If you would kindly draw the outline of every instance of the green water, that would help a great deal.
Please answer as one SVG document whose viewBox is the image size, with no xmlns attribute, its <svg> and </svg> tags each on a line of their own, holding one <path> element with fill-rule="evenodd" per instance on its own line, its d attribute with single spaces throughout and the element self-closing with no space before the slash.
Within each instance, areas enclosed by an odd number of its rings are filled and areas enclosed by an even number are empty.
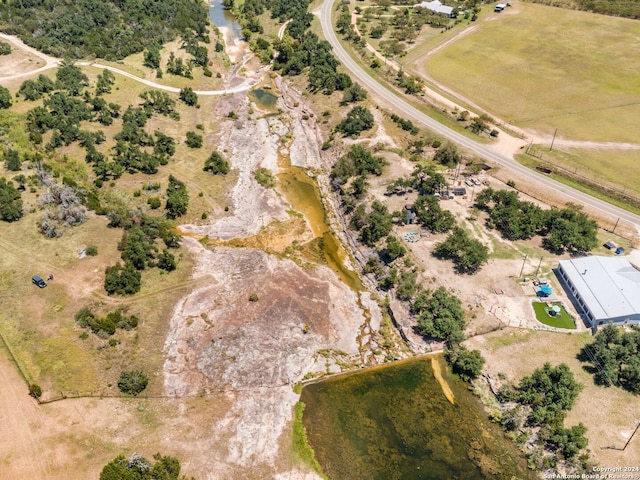
<svg viewBox="0 0 640 480">
<path fill-rule="evenodd" d="M 315 179 L 308 176 L 304 168 L 290 166 L 288 159 L 281 159 L 280 172 L 278 176 L 279 188 L 282 192 L 294 210 L 304 215 L 311 226 L 312 232 L 316 238 L 321 238 L 322 253 L 327 264 L 338 275 L 342 282 L 349 286 L 352 290 L 357 291 L 364 290 L 361 282 L 356 273 L 348 269 L 344 265 L 347 258 L 347 253 L 331 229 L 327 221 L 326 214 L 317 183 Z"/>
<path fill-rule="evenodd" d="M 255 89 L 250 92 L 249 95 L 252 101 L 261 107 L 267 109 L 274 109 L 278 98 L 278 96 L 269 91 L 262 89 Z"/>
<path fill-rule="evenodd" d="M 309 441 L 324 472 L 330 480 L 340 480 L 485 479 L 533 479 L 537 477 L 526 468 L 526 463 L 516 448 L 503 434 L 500 428 L 489 421 L 477 399 L 467 390 L 465 384 L 448 379 L 457 401 L 453 405 L 447 400 L 433 374 L 430 359 L 421 358 L 333 378 L 305 386 L 300 399 L 306 404 L 303 419 Z"/>
</svg>

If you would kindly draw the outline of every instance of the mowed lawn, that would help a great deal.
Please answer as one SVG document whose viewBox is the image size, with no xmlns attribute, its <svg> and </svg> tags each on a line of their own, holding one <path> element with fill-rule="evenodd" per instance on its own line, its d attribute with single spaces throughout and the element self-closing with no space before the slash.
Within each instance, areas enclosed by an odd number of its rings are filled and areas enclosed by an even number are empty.
<svg viewBox="0 0 640 480">
<path fill-rule="evenodd" d="M 526 129 L 531 129 L 551 135 L 558 127 L 558 135 L 567 139 L 636 143 L 640 113 L 640 22 L 632 20 L 519 2 L 514 8 L 519 13 L 509 10 L 494 20 L 482 23 L 477 30 L 463 37 L 432 57 L 421 67 L 431 77 L 455 90 L 507 122 Z"/>
</svg>

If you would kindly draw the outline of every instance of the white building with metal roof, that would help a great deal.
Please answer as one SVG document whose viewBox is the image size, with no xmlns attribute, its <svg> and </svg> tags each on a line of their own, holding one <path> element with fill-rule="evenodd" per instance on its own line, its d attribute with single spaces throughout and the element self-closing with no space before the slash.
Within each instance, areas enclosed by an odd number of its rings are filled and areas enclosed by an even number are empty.
<svg viewBox="0 0 640 480">
<path fill-rule="evenodd" d="M 625 258 L 617 257 L 587 256 L 584 257 L 560 261 L 557 272 L 568 294 L 573 297 L 585 316 L 589 326 L 601 325 L 607 323 L 617 323 L 640 324 L 640 271 L 636 270 Z"/>
<path fill-rule="evenodd" d="M 423 1 L 419 7 L 428 9 L 435 13 L 443 14 L 451 18 L 455 18 L 454 8 L 449 6 L 444 5 L 438 0 L 434 0 L 430 2 Z"/>
</svg>

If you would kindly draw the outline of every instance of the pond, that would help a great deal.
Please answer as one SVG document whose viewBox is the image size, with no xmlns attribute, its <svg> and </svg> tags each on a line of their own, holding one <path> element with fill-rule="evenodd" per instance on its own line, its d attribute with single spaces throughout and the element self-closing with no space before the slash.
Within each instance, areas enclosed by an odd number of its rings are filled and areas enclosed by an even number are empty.
<svg viewBox="0 0 640 480">
<path fill-rule="evenodd" d="M 250 99 L 259 106 L 265 109 L 274 110 L 278 97 L 278 96 L 267 90 L 261 88 L 253 90 L 249 93 Z"/>
<path fill-rule="evenodd" d="M 396 480 L 415 479 L 531 479 L 538 478 L 527 467 L 526 462 L 513 443 L 505 437 L 501 429 L 489 420 L 477 398 L 467 390 L 466 384 L 443 375 L 455 398 L 452 404 L 435 377 L 430 358 L 423 357 L 328 379 L 303 387 L 300 401 L 306 404 L 303 419 L 309 442 L 326 476 L 331 480 L 364 479 Z M 445 370 L 443 359 L 438 356 L 435 360 Z"/>
<path fill-rule="evenodd" d="M 224 9 L 222 0 L 213 0 L 209 5 L 209 15 L 211 22 L 219 28 L 228 29 L 229 33 L 229 40 L 233 43 L 242 38 L 242 28 L 235 20 L 234 15 L 228 10 Z"/>
</svg>

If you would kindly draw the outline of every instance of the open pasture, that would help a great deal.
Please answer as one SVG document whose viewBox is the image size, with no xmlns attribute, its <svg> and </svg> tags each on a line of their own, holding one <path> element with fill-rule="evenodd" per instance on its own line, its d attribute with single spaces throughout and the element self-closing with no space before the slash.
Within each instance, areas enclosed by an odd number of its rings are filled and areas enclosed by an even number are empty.
<svg viewBox="0 0 640 480">
<path fill-rule="evenodd" d="M 636 21 L 538 5 L 521 3 L 518 7 L 521 13 L 501 16 L 480 26 L 437 53 L 417 69 L 469 99 L 508 123 L 549 136 L 558 128 L 558 135 L 566 139 L 608 142 L 637 142 L 637 120 L 640 116 L 640 58 L 637 54 L 640 48 L 640 23 Z"/>
</svg>

